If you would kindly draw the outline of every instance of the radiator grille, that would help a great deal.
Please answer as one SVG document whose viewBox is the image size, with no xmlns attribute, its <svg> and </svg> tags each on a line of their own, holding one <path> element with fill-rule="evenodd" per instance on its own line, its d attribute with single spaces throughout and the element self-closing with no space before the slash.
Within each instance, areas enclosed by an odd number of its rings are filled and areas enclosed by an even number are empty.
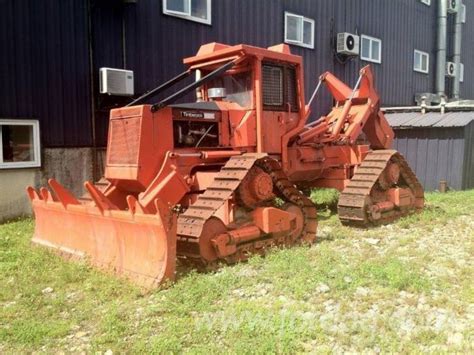
<svg viewBox="0 0 474 355">
<path fill-rule="evenodd" d="M 266 65 L 262 66 L 263 84 L 263 104 L 267 106 L 283 106 L 283 71 L 281 67 Z"/>
<path fill-rule="evenodd" d="M 108 164 L 123 165 L 138 165 L 138 158 L 140 138 L 140 132 L 141 117 L 132 117 L 134 118 L 118 119 L 111 120 L 110 131 L 111 138 L 108 149 Z"/>
</svg>

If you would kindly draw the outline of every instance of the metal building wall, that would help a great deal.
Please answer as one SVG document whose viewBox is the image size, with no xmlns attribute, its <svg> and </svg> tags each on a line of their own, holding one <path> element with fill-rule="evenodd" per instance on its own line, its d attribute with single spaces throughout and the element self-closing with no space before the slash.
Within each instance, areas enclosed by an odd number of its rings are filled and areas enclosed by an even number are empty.
<svg viewBox="0 0 474 355">
<path fill-rule="evenodd" d="M 142 93 L 182 70 L 182 58 L 194 54 L 202 43 L 217 41 L 233 44 L 246 43 L 264 47 L 283 42 L 284 34 L 284 12 L 288 11 L 315 19 L 315 49 L 291 46 L 292 51 L 303 56 L 305 63 L 306 96 L 310 94 L 316 83 L 319 74 L 329 69 L 352 85 L 356 82 L 358 69 L 367 63 L 358 58 L 344 65 L 337 62 L 333 55 L 333 36 L 342 30 L 382 38 L 382 64 L 372 64 L 384 105 L 412 105 L 415 93 L 433 91 L 434 87 L 437 1 L 433 0 L 430 7 L 414 0 L 212 0 L 212 27 L 166 15 L 162 11 L 162 0 L 139 0 L 135 3 L 125 3 L 121 0 L 0 0 L 0 117 L 17 117 L 38 118 L 41 122 L 43 146 L 92 146 L 92 112 L 95 116 L 97 141 L 99 145 L 105 145 L 109 108 L 120 103 L 97 94 L 98 67 L 103 66 L 124 67 L 135 70 L 136 93 Z M 465 79 L 461 87 L 462 98 L 474 98 L 474 42 L 469 39 L 474 30 L 474 0 L 464 0 L 467 8 L 467 22 L 464 26 L 462 61 L 465 66 Z M 414 48 L 430 52 L 430 75 L 413 72 L 413 52 Z M 332 102 L 326 93 L 318 98 L 313 108 L 316 116 L 326 112 Z M 89 55 L 92 55 L 94 106 L 92 110 Z M 88 4 L 90 5 L 91 34 L 88 30 Z M 91 38 L 92 53 L 89 52 L 89 34 Z"/>
<path fill-rule="evenodd" d="M 383 105 L 413 105 L 415 93 L 432 91 L 434 87 L 436 28 L 436 0 L 429 7 L 415 0 L 285 0 L 281 1 L 263 0 L 221 0 L 212 2 L 212 27 L 162 14 L 162 1 L 150 0 L 141 0 L 134 4 L 128 4 L 125 13 L 127 56 L 128 67 L 136 71 L 137 91 L 143 92 L 183 69 L 181 58 L 194 54 L 202 43 L 215 41 L 232 44 L 245 43 L 266 47 L 284 41 L 284 12 L 288 11 L 315 19 L 315 49 L 290 46 L 293 52 L 303 56 L 305 64 L 306 93 L 307 97 L 313 88 L 319 74 L 327 70 L 333 71 L 351 85 L 355 83 L 360 68 L 368 63 L 373 66 Z M 334 34 L 344 31 L 365 34 L 382 39 L 382 64 L 364 62 L 358 58 L 341 65 L 334 57 Z M 430 53 L 430 71 L 428 75 L 413 71 L 413 49 L 419 49 Z M 319 114 L 329 109 L 330 99 L 324 95 L 320 99 L 315 111 Z"/>
<path fill-rule="evenodd" d="M 463 182 L 462 189 L 470 189 L 474 188 L 474 120 L 470 124 L 464 127 L 464 138 L 465 142 L 464 161 Z"/>
<path fill-rule="evenodd" d="M 474 29 L 474 0 L 463 0 L 466 6 L 466 23 L 463 25 L 462 38 L 461 61 L 464 65 L 464 82 L 460 86 L 460 94 L 462 99 L 474 99 L 474 43 L 473 39 Z"/>
<path fill-rule="evenodd" d="M 92 142 L 91 123 L 87 8 L 86 1 L 64 0 L 33 1 L 27 0 L 0 0 L 0 118 L 28 118 L 39 119 L 43 145 L 47 147 L 90 146 Z"/>
<path fill-rule="evenodd" d="M 348 32 L 368 35 L 382 40 L 382 64 L 369 63 L 357 58 L 345 67 L 337 66 L 338 75 L 344 74 L 346 81 L 354 80 L 360 67 L 367 64 L 372 64 L 376 78 L 376 84 L 381 96 L 382 102 L 384 106 L 410 105 L 414 103 L 414 95 L 418 92 L 428 92 L 434 90 L 436 15 L 436 1 L 432 1 L 432 6 L 427 6 L 416 0 L 384 0 L 380 1 L 364 0 L 338 0 L 338 21 L 337 32 L 347 31 Z M 414 48 L 430 53 L 430 68 L 429 75 L 413 71 L 413 64 Z"/>
<path fill-rule="evenodd" d="M 394 142 L 394 149 L 397 149 L 407 160 L 427 192 L 438 189 L 440 180 L 446 180 L 449 187 L 458 190 L 466 188 L 463 182 L 463 178 L 465 166 L 465 150 L 466 144 L 464 127 L 443 127 L 442 128 L 430 127 L 425 128 L 395 129 L 396 138 Z"/>
<path fill-rule="evenodd" d="M 201 44 L 214 41 L 231 44 L 244 43 L 265 47 L 284 42 L 284 11 L 293 12 L 315 20 L 315 49 L 310 49 L 292 45 L 291 52 L 303 56 L 305 65 L 306 97 L 310 95 L 320 74 L 327 70 L 333 71 L 350 85 L 354 85 L 360 68 L 371 63 L 376 76 L 376 83 L 384 106 L 413 105 L 416 92 L 433 92 L 435 80 L 437 1 L 427 6 L 417 0 L 258 0 L 212 0 L 212 26 L 206 25 L 162 14 L 162 1 L 146 0 L 125 4 L 113 0 L 91 1 L 94 41 L 94 67 L 95 77 L 100 66 L 115 66 L 135 70 L 135 92 L 139 94 L 152 88 L 183 70 L 182 58 L 195 54 Z M 357 58 L 343 65 L 334 58 L 334 35 L 343 31 L 364 34 L 382 39 L 382 64 L 365 62 Z M 97 143 L 105 146 L 109 105 L 96 94 Z M 470 29 L 474 30 L 474 3 L 467 5 L 467 22 L 464 26 L 463 59 L 467 68 L 474 53 L 474 44 L 468 41 Z M 430 53 L 430 70 L 428 75 L 413 71 L 413 52 L 415 48 Z M 323 92 L 313 106 L 313 118 L 325 114 L 331 105 L 331 98 Z M 464 98 L 474 97 L 474 75 L 474 71 L 465 70 L 465 83 L 460 87 Z"/>
<path fill-rule="evenodd" d="M 323 0 L 302 0 L 282 1 L 262 0 L 258 1 L 248 0 L 221 0 L 212 2 L 212 27 L 162 14 L 162 1 L 144 0 L 128 6 L 125 14 L 127 52 L 127 63 L 129 68 L 135 70 L 136 88 L 138 92 L 144 92 L 183 70 L 182 59 L 195 54 L 201 44 L 213 41 L 230 44 L 244 43 L 257 46 L 266 47 L 283 42 L 284 30 L 284 12 L 289 11 L 315 19 L 315 49 L 308 49 L 292 45 L 292 52 L 303 56 L 305 62 L 306 96 L 310 93 L 315 86 L 319 75 L 325 70 L 332 70 L 333 62 L 329 50 L 330 19 L 334 16 L 334 2 Z M 319 107 L 329 107 L 331 101 L 327 95 L 321 95 Z"/>
<path fill-rule="evenodd" d="M 122 68 L 126 67 L 123 44 L 124 44 L 124 36 L 123 18 L 126 7 L 122 1 L 112 0 L 88 0 L 90 4 L 91 28 L 91 51 L 93 74 L 92 78 L 94 95 L 93 107 L 94 111 L 95 131 L 96 146 L 106 146 L 110 109 L 119 105 L 123 106 L 129 102 L 130 98 L 104 95 L 99 94 L 99 70 L 101 67 Z"/>
</svg>

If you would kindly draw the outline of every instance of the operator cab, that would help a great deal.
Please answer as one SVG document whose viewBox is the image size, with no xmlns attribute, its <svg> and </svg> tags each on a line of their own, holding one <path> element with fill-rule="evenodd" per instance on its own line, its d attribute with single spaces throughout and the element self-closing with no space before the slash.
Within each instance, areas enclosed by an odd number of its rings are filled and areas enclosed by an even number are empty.
<svg viewBox="0 0 474 355">
<path fill-rule="evenodd" d="M 229 146 L 233 131 L 229 124 L 229 117 L 232 110 L 232 117 L 241 117 L 248 111 L 253 109 L 253 95 L 254 91 L 252 71 L 247 59 L 244 62 L 220 73 L 211 77 L 195 90 L 196 102 L 172 105 L 174 144 L 175 148 L 216 148 Z M 216 65 L 212 64 L 192 71 L 197 80 L 210 75 L 214 71 L 222 66 L 221 62 Z"/>
<path fill-rule="evenodd" d="M 190 67 L 187 71 L 176 78 L 176 82 L 187 76 L 192 75 L 196 76 L 196 81 L 151 107 L 153 112 L 165 106 L 171 106 L 173 118 L 173 136 L 175 148 L 225 148 L 232 147 L 249 151 L 265 151 L 271 153 L 281 153 L 281 141 L 284 135 L 298 126 L 305 118 L 303 87 L 301 72 L 301 57 L 291 54 L 287 45 L 279 45 L 265 49 L 244 45 L 229 46 L 216 43 L 201 46 L 196 56 L 184 59 L 184 64 Z M 181 104 L 172 103 L 193 93 L 196 97 L 196 102 Z"/>
</svg>

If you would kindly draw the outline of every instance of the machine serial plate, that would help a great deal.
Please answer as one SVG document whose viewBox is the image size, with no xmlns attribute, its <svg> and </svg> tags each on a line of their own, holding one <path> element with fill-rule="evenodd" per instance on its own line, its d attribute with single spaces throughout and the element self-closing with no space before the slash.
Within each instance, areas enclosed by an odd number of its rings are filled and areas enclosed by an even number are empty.
<svg viewBox="0 0 474 355">
<path fill-rule="evenodd" d="M 215 119 L 215 115 L 214 113 L 206 112 L 186 111 L 181 111 L 181 116 L 182 118 L 201 119 Z"/>
</svg>

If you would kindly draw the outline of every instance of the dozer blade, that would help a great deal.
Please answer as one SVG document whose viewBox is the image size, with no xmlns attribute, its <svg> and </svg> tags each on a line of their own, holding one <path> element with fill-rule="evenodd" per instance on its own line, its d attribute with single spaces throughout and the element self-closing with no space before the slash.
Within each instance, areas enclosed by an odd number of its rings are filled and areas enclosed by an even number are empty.
<svg viewBox="0 0 474 355">
<path fill-rule="evenodd" d="M 136 209 L 124 211 L 120 210 L 101 210 L 92 203 L 82 204 L 71 195 L 57 189 L 63 187 L 51 185 L 55 193 L 54 198 L 47 189 L 42 188 L 39 195 L 33 188 L 29 187 L 27 191 L 32 203 L 36 221 L 33 243 L 53 249 L 62 255 L 76 259 L 87 259 L 91 264 L 100 268 L 110 270 L 129 279 L 134 283 L 147 289 L 156 287 L 165 280 L 172 280 L 174 276 L 176 263 L 176 221 L 163 218 L 161 214 L 146 214 Z"/>
</svg>

